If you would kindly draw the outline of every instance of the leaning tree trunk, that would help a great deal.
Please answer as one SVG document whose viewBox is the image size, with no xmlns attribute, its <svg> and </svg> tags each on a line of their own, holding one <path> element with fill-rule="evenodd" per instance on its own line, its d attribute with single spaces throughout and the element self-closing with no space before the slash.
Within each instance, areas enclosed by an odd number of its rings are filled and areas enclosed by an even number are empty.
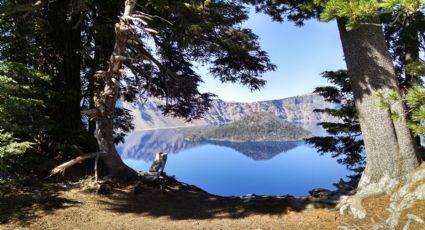
<svg viewBox="0 0 425 230">
<path fill-rule="evenodd" d="M 109 67 L 107 71 L 98 71 L 97 76 L 102 78 L 105 84 L 99 98 L 95 102 L 96 108 L 94 114 L 85 113 L 86 115 L 96 117 L 96 129 L 95 133 L 98 143 L 100 151 L 104 153 L 103 160 L 105 162 L 109 176 L 113 179 L 119 181 L 126 181 L 133 180 L 137 178 L 138 173 L 123 163 L 115 147 L 113 139 L 113 119 L 116 103 L 118 98 L 120 81 L 123 61 L 125 60 L 126 46 L 128 42 L 129 32 L 129 26 L 126 22 L 126 17 L 129 17 L 133 11 L 135 4 L 135 0 L 127 0 L 125 3 L 124 13 L 119 22 L 115 24 L 115 42 L 113 51 L 110 57 Z"/>
<path fill-rule="evenodd" d="M 399 91 L 393 64 L 385 42 L 383 32 L 377 18 L 375 22 L 368 24 L 362 24 L 356 29 L 349 31 L 345 30 L 345 24 L 339 20 L 338 25 L 349 76 L 355 100 L 355 103 L 364 140 L 367 159 L 367 163 L 359 184 L 359 189 L 374 184 L 373 188 L 382 192 L 387 192 L 400 182 L 404 182 L 420 163 L 416 144 L 407 125 L 406 111 L 404 103 L 400 101 L 393 104 L 387 109 L 380 108 L 380 100 L 376 93 L 380 92 L 387 93 Z M 394 113 L 400 115 L 399 119 L 391 118 Z"/>
<path fill-rule="evenodd" d="M 109 19 L 114 18 L 120 14 L 121 4 L 118 0 L 116 3 L 110 4 L 101 4 L 93 8 L 93 24 L 95 32 L 94 38 L 95 44 L 95 48 L 93 65 L 93 69 L 96 70 L 107 71 L 109 67 L 109 62 L 110 56 L 114 48 L 115 37 L 114 28 L 114 24 L 110 23 Z M 94 74 L 90 76 L 88 85 L 89 103 L 89 108 L 94 110 L 95 106 L 96 90 L 96 84 L 99 79 L 95 79 Z M 94 137 L 96 125 L 94 120 L 89 119 L 88 126 L 88 131 L 90 135 Z"/>
</svg>

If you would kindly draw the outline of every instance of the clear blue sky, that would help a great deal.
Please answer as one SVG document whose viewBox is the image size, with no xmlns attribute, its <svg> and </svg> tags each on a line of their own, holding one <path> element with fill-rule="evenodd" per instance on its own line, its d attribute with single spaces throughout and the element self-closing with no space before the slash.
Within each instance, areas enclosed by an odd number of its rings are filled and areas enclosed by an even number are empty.
<svg viewBox="0 0 425 230">
<path fill-rule="evenodd" d="M 317 86 L 327 85 L 327 81 L 320 77 L 320 73 L 326 70 L 334 70 L 345 68 L 342 49 L 336 24 L 334 21 L 327 23 L 323 23 L 316 20 L 307 21 L 303 27 L 297 27 L 291 22 L 277 23 L 279 22 L 272 22 L 269 16 L 262 14 L 258 14 L 251 12 L 249 20 L 244 23 L 244 27 L 252 29 L 254 33 L 259 36 L 261 47 L 268 53 L 271 60 L 277 67 L 276 71 L 264 74 L 264 78 L 268 83 L 259 91 L 252 92 L 247 88 L 240 85 L 231 83 L 221 84 L 219 80 L 211 78 L 208 73 L 206 67 L 198 67 L 198 71 L 203 77 L 204 83 L 200 88 L 201 92 L 211 92 L 218 95 L 222 99 L 228 101 L 233 101 L 246 102 L 277 99 L 309 93 Z"/>
</svg>

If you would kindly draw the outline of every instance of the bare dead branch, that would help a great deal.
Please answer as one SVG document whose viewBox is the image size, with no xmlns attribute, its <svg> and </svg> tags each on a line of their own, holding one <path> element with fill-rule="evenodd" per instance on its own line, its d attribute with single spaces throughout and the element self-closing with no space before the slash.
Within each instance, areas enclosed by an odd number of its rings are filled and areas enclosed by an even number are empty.
<svg viewBox="0 0 425 230">
<path fill-rule="evenodd" d="M 96 156 L 94 168 L 95 174 L 95 182 L 98 182 L 98 173 L 99 175 L 98 171 L 98 167 L 99 155 L 98 153 Z"/>
<path fill-rule="evenodd" d="M 128 15 L 129 16 L 122 16 L 121 19 L 126 20 L 130 20 L 139 22 L 145 26 L 147 26 L 148 23 L 139 17 L 136 17 Z"/>
<path fill-rule="evenodd" d="M 93 152 L 95 153 L 90 153 L 80 156 L 62 164 L 58 166 L 51 170 L 51 173 L 49 177 L 50 177 L 58 173 L 62 173 L 63 172 L 68 168 L 78 163 L 80 163 L 88 159 L 90 159 L 98 156 L 101 157 L 106 155 L 106 153 L 102 152 Z"/>
<path fill-rule="evenodd" d="M 88 118 L 95 118 L 99 116 L 99 111 L 96 109 L 87 109 L 89 110 L 84 110 L 80 112 L 82 115 L 87 117 Z"/>
<path fill-rule="evenodd" d="M 136 16 L 142 17 L 149 20 L 154 20 L 152 19 L 157 18 L 164 22 L 165 22 L 170 25 L 173 25 L 173 23 L 172 23 L 168 20 L 164 18 L 157 15 L 151 15 L 146 13 L 140 12 L 134 13 L 135 17 Z M 136 3 L 136 5 L 140 6 L 140 5 Z"/>
</svg>

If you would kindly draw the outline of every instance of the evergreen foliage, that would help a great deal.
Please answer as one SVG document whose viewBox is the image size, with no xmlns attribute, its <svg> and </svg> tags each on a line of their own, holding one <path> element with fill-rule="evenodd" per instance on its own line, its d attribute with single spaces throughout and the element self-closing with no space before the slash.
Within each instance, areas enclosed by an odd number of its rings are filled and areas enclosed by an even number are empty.
<svg viewBox="0 0 425 230">
<path fill-rule="evenodd" d="M 423 9 L 423 0 L 405 0 L 401 1 L 397 0 L 371 0 L 373 1 L 357 0 L 353 1 L 349 0 L 315 0 L 314 2 L 324 10 L 320 13 L 320 18 L 325 21 L 329 21 L 336 18 L 342 18 L 346 19 L 346 25 L 347 29 L 353 29 L 360 23 L 374 23 L 374 20 L 371 21 L 372 18 L 384 14 L 398 14 L 411 15 Z"/>
<path fill-rule="evenodd" d="M 425 89 L 424 85 L 420 83 L 415 83 L 412 87 L 407 93 L 406 98 L 407 105 L 411 108 L 410 116 L 411 120 L 409 126 L 413 131 L 414 135 L 421 136 L 425 135 Z M 409 73 L 415 78 L 418 78 L 417 82 L 422 82 L 421 78 L 425 76 L 425 63 L 413 63 L 408 66 Z M 422 152 L 424 160 L 425 158 L 425 153 Z M 424 146 L 422 142 L 422 147 Z"/>
<path fill-rule="evenodd" d="M 46 129 L 48 117 L 45 114 L 45 102 L 49 96 L 49 90 L 50 81 L 49 77 L 38 72 L 30 69 L 19 63 L 11 63 L 8 62 L 0 64 L 0 128 L 8 132 L 11 132 L 20 137 L 25 138 L 33 137 L 41 131 L 41 129 Z"/>
<path fill-rule="evenodd" d="M 67 21 L 69 16 L 75 20 L 76 16 L 65 13 L 52 14 L 57 11 L 59 4 L 63 5 L 63 10 L 76 12 L 79 8 L 65 2 L 60 3 L 55 1 L 47 7 L 48 3 L 43 1 L 32 2 L 26 1 L 1 1 L 0 8 L 0 44 L 0 61 L 5 62 L 15 63 L 44 75 L 48 79 L 48 84 L 43 86 L 44 93 L 43 104 L 43 119 L 36 119 L 34 123 L 38 121 L 47 122 L 43 127 L 42 133 L 37 130 L 39 136 L 29 135 L 29 141 L 36 142 L 38 147 L 45 155 L 65 157 L 79 153 L 86 148 L 88 138 L 85 134 L 81 123 L 80 110 L 81 87 L 80 82 L 80 60 L 81 49 L 70 44 L 77 44 L 81 42 L 78 38 L 71 37 L 68 33 L 60 32 L 58 28 L 70 31 L 70 27 L 74 34 L 80 34 L 79 27 L 71 28 L 76 25 Z M 32 85 L 29 81 L 28 86 L 36 91 L 39 87 L 37 81 Z M 21 123 L 30 122 L 30 119 L 21 119 Z M 27 129 L 28 133 L 34 129 Z"/>
<path fill-rule="evenodd" d="M 211 74 L 223 82 L 237 82 L 254 90 L 260 89 L 265 83 L 261 75 L 276 68 L 259 45 L 258 38 L 251 30 L 240 26 L 248 17 L 249 8 L 243 3 L 254 4 L 257 10 L 265 12 L 278 21 L 289 20 L 301 26 L 305 20 L 313 18 L 327 21 L 337 18 L 350 30 L 361 24 L 381 24 L 375 20 L 377 15 L 384 22 L 386 39 L 390 49 L 403 90 L 403 98 L 409 107 L 410 126 L 418 136 L 424 134 L 423 83 L 420 77 L 424 75 L 419 54 L 423 50 L 425 25 L 422 0 L 378 0 L 374 1 L 322 0 L 296 1 L 255 0 L 235 1 L 216 0 L 206 1 L 200 0 L 184 1 L 147 0 L 137 2 L 136 10 L 144 14 L 153 33 L 141 30 L 131 34 L 132 38 L 128 43 L 125 62 L 126 74 L 120 79 L 119 92 L 120 100 L 135 101 L 140 94 L 164 99 L 167 103 L 160 108 L 165 114 L 184 117 L 188 120 L 200 117 L 206 110 L 213 95 L 209 93 L 202 93 L 197 89 L 203 78 L 195 70 L 193 63 L 207 65 Z M 122 1 L 80 0 L 48 1 L 0 0 L 0 121 L 2 157 L 29 152 L 41 154 L 53 158 L 64 159 L 80 154 L 84 151 L 95 151 L 93 119 L 82 123 L 80 110 L 94 108 L 104 86 L 104 80 L 96 71 L 107 70 L 110 56 L 114 45 L 115 23 L 122 10 Z M 319 111 L 340 118 L 341 123 L 321 123 L 332 136 L 311 138 L 322 153 L 330 152 L 354 170 L 360 171 L 363 165 L 362 146 L 360 132 L 349 84 L 344 70 L 322 74 L 337 86 L 319 88 L 315 90 L 329 100 L 341 104 L 340 109 Z M 122 141 L 125 133 L 133 129 L 130 112 L 117 105 L 113 120 L 115 141 Z M 276 126 L 293 136 L 300 134 L 292 129 L 287 130 L 270 119 L 272 125 L 254 128 L 249 132 L 273 133 L 273 138 L 280 138 Z"/>
<path fill-rule="evenodd" d="M 309 131 L 283 120 L 269 113 L 253 113 L 242 118 L 228 125 L 221 127 L 209 129 L 202 134 L 201 135 L 202 138 L 211 139 L 241 141 L 258 141 L 297 140 L 302 139 L 311 135 Z"/>
<path fill-rule="evenodd" d="M 416 77 L 412 77 L 408 70 L 408 65 L 419 62 L 420 57 L 419 53 L 425 49 L 425 16 L 423 11 L 419 11 L 410 15 L 388 14 L 383 14 L 381 17 L 384 27 L 384 32 L 387 44 L 392 57 L 396 73 L 400 82 L 401 90 L 405 93 L 413 84 L 420 83 L 420 79 Z"/>
<path fill-rule="evenodd" d="M 28 164 L 27 160 L 32 159 L 27 155 L 29 149 L 33 153 L 37 152 L 35 145 L 40 142 L 39 136 L 50 128 L 49 120 L 46 114 L 45 101 L 49 96 L 49 90 L 50 80 L 48 76 L 44 75 L 37 71 L 28 68 L 21 64 L 15 63 L 5 62 L 0 64 L 0 174 L 5 178 L 13 172 L 17 172 L 24 173 L 28 170 L 33 169 L 38 166 L 33 162 Z"/>
<path fill-rule="evenodd" d="M 189 120 L 201 116 L 206 110 L 213 95 L 208 93 L 200 93 L 197 88 L 202 81 L 202 77 L 195 71 L 192 63 L 196 62 L 208 65 L 211 74 L 223 82 L 238 82 L 254 90 L 260 89 L 266 82 L 260 77 L 264 72 L 274 70 L 275 66 L 270 61 L 266 53 L 260 48 L 257 37 L 250 29 L 242 28 L 241 23 L 249 18 L 247 7 L 237 1 L 142 1 L 137 4 L 136 9 L 144 13 L 154 16 L 148 26 L 158 32 L 152 36 L 146 33 L 135 34 L 135 39 L 145 39 L 149 41 L 142 44 L 129 44 L 129 56 L 138 60 L 147 60 L 142 62 L 126 62 L 125 64 L 134 75 L 125 76 L 126 85 L 121 90 L 124 99 L 132 101 L 139 91 L 154 97 L 164 98 L 168 104 L 161 107 L 165 114 L 185 117 Z"/>
<path fill-rule="evenodd" d="M 115 25 L 122 10 L 124 1 L 77 0 L 53 1 L 6 1 L 0 1 L 0 61 L 6 65 L 13 63 L 22 70 L 26 69 L 35 75 L 32 81 L 21 82 L 7 72 L 0 88 L 1 93 L 8 96 L 10 91 L 18 89 L 31 95 L 22 95 L 25 100 L 18 103 L 11 95 L 0 99 L 6 101 L 0 118 L 2 122 L 0 127 L 20 140 L 34 143 L 32 150 L 49 157 L 63 160 L 80 154 L 86 151 L 96 151 L 98 147 L 94 140 L 95 123 L 93 119 L 82 121 L 80 110 L 94 108 L 104 86 L 104 79 L 95 72 L 107 70 L 115 40 Z M 200 117 L 209 105 L 212 94 L 199 92 L 198 87 L 203 78 L 196 73 L 193 64 L 195 62 L 208 65 L 213 76 L 224 82 L 238 82 L 254 90 L 261 88 L 265 82 L 261 77 L 264 72 L 274 70 L 275 66 L 270 61 L 266 53 L 260 48 L 257 36 L 250 30 L 242 27 L 241 23 L 248 19 L 248 8 L 239 1 L 225 1 L 221 0 L 209 1 L 158 1 L 138 1 L 136 8 L 148 17 L 149 27 L 155 30 L 155 35 L 141 30 L 131 34 L 132 38 L 127 47 L 125 66 L 126 70 L 120 81 L 119 90 L 120 101 L 134 101 L 142 94 L 165 99 L 167 104 L 160 108 L 164 113 L 184 117 L 189 120 Z M 123 141 L 124 134 L 133 129 L 131 113 L 117 104 L 117 108 L 113 117 L 114 135 L 115 141 Z M 46 80 L 41 82 L 41 75 Z"/>
<path fill-rule="evenodd" d="M 316 109 L 315 112 L 325 113 L 334 117 L 339 121 L 335 122 L 324 122 L 317 124 L 324 128 L 329 135 L 325 136 L 317 136 L 306 139 L 307 142 L 313 144 L 318 150 L 320 154 L 330 153 L 334 157 L 338 158 L 338 162 L 344 165 L 349 169 L 359 174 L 364 168 L 365 163 L 364 148 L 364 144 L 361 135 L 360 125 L 357 117 L 355 105 L 350 83 L 348 78 L 347 71 L 343 70 L 339 70 L 337 71 L 327 71 L 322 73 L 322 77 L 326 78 L 334 86 L 317 87 L 314 92 L 323 96 L 326 101 L 338 104 L 339 106 L 335 109 Z"/>
<path fill-rule="evenodd" d="M 359 24 L 372 24 L 376 26 L 380 26 L 381 22 L 375 20 L 379 16 L 384 26 L 385 38 L 394 62 L 397 76 L 403 93 L 402 96 L 406 96 L 406 92 L 414 85 L 415 91 L 407 94 L 418 94 L 418 90 L 422 87 L 421 78 L 411 76 L 407 70 L 409 64 L 419 61 L 419 53 L 424 50 L 425 37 L 424 2 L 419 0 L 397 1 L 388 0 L 372 1 L 321 0 L 301 1 L 288 1 L 284 0 L 280 1 L 268 0 L 247 0 L 246 2 L 255 5 L 257 11 L 263 12 L 271 16 L 273 20 L 281 22 L 286 20 L 294 22 L 297 25 L 302 25 L 305 20 L 316 18 L 323 21 L 329 21 L 335 19 L 339 20 L 344 23 L 346 28 L 349 30 L 356 28 Z M 336 147 L 335 138 L 339 135 L 338 130 L 344 130 L 349 137 L 350 132 L 350 128 L 355 136 L 359 131 L 357 126 L 359 122 L 355 122 L 352 127 L 348 123 L 343 127 L 339 124 L 323 124 L 325 128 L 331 132 L 335 132 L 336 136 L 332 135 L 326 138 L 322 137 L 316 137 L 309 140 L 314 142 L 321 152 L 328 152 L 324 150 L 333 148 L 334 153 L 347 151 L 348 155 L 356 156 L 360 149 L 361 145 L 356 144 L 354 148 L 345 150 Z M 327 87 L 317 88 L 317 92 L 329 99 L 340 93 L 344 92 L 352 95 L 352 93 L 345 90 L 343 82 L 336 82 L 337 86 L 343 88 Z M 347 115 L 355 118 L 355 110 L 347 108 L 348 104 L 343 104 L 340 110 L 330 111 L 321 111 L 327 112 L 337 117 Z M 416 127 L 417 132 L 423 125 L 417 116 L 412 116 L 410 128 Z M 419 106 L 413 102 L 406 102 L 413 114 Z M 338 71 L 333 74 L 325 71 L 324 76 L 339 75 Z M 363 158 L 358 156 L 354 158 L 359 162 L 363 162 Z M 353 166 L 360 169 L 363 163 L 359 163 L 359 167 Z M 348 84 L 348 78 L 340 78 L 346 80 Z M 418 95 L 409 97 L 414 98 Z"/>
<path fill-rule="evenodd" d="M 1 178 L 5 178 L 5 176 L 6 172 L 10 170 L 8 168 L 9 164 L 6 163 L 11 156 L 24 154 L 29 148 L 31 148 L 32 143 L 30 142 L 25 142 L 19 141 L 19 139 L 13 137 L 12 133 L 7 133 L 2 130 L 0 130 L 0 176 Z"/>
</svg>

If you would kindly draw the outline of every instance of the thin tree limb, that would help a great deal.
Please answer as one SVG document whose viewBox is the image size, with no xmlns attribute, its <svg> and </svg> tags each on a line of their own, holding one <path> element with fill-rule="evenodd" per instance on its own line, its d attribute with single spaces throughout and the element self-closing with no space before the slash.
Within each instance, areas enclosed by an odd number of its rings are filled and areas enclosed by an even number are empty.
<svg viewBox="0 0 425 230">
<path fill-rule="evenodd" d="M 99 151 L 98 154 L 96 156 L 94 168 L 95 174 L 95 182 L 98 182 L 98 167 L 99 155 Z"/>
<path fill-rule="evenodd" d="M 80 156 L 62 164 L 58 166 L 51 170 L 51 174 L 48 176 L 50 177 L 58 173 L 62 173 L 63 172 L 68 168 L 78 163 L 80 163 L 88 159 L 90 159 L 99 156 L 99 157 L 106 156 L 107 154 L 103 152 L 93 152 L 95 153 L 90 153 Z"/>
<path fill-rule="evenodd" d="M 89 118 L 94 118 L 99 116 L 99 111 L 96 109 L 87 109 L 89 110 L 84 110 L 80 112 L 83 115 Z"/>
</svg>

